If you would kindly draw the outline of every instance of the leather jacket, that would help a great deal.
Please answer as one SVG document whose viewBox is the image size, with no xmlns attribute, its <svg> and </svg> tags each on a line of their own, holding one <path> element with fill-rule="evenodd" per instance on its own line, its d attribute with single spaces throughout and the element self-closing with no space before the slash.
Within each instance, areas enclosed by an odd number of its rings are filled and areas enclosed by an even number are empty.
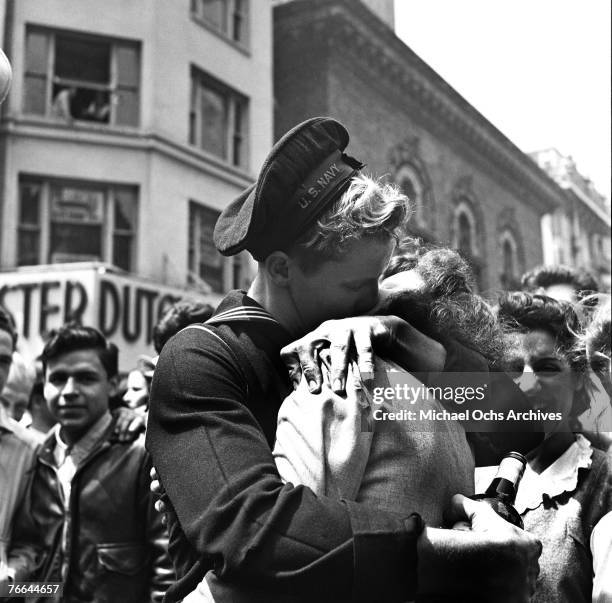
<svg viewBox="0 0 612 603">
<path fill-rule="evenodd" d="M 78 466 L 72 482 L 69 502 L 66 506 L 53 455 L 56 439 L 52 431 L 37 453 L 36 466 L 25 508 L 18 517 L 13 540 L 14 547 L 34 546 L 42 559 L 37 571 L 34 567 L 28 579 L 43 582 L 64 582 L 63 601 L 90 601 L 98 603 L 161 601 L 166 590 L 174 580 L 174 574 L 167 550 L 167 533 L 161 522 L 163 516 L 154 509 L 154 498 L 149 489 L 150 458 L 144 447 L 142 437 L 133 442 L 121 443 L 112 439 L 113 422 Z"/>
</svg>

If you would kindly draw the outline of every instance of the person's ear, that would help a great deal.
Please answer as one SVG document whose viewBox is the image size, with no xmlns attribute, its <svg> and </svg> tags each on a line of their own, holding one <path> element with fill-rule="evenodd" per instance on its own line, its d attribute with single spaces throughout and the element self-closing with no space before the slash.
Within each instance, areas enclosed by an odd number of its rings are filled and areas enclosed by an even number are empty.
<svg viewBox="0 0 612 603">
<path fill-rule="evenodd" d="M 113 398 L 118 392 L 118 390 L 119 380 L 118 375 L 116 375 L 108 379 L 109 383 L 109 398 Z"/>
<path fill-rule="evenodd" d="M 276 286 L 285 288 L 289 285 L 290 276 L 291 258 L 285 253 L 281 251 L 273 251 L 264 261 L 265 270 L 269 277 Z"/>
</svg>

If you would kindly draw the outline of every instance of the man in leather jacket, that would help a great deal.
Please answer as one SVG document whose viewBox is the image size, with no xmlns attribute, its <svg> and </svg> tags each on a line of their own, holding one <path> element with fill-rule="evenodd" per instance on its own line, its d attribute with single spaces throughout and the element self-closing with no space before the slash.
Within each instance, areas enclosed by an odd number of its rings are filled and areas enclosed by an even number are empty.
<svg viewBox="0 0 612 603">
<path fill-rule="evenodd" d="M 63 601 L 130 602 L 159 601 L 174 577 L 167 551 L 167 537 L 149 490 L 150 460 L 141 440 L 122 442 L 113 437 L 114 420 L 108 410 L 108 399 L 114 392 L 117 370 L 117 349 L 93 328 L 68 325 L 60 329 L 45 346 L 42 357 L 45 369 L 45 398 L 58 423 L 45 440 L 37 454 L 35 472 L 22 510 L 18 515 L 9 556 L 9 567 L 14 568 L 15 581 L 63 582 Z M 38 554 L 39 563 L 33 566 L 32 548 Z"/>
</svg>

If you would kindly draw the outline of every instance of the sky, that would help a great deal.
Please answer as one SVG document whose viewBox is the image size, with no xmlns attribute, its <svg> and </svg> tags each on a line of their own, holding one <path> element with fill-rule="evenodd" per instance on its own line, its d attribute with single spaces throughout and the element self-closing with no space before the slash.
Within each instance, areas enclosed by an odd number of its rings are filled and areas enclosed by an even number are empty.
<svg viewBox="0 0 612 603">
<path fill-rule="evenodd" d="M 611 0 L 395 0 L 396 34 L 419 56 L 524 152 L 554 147 L 562 154 L 572 156 L 580 173 L 592 180 L 597 189 L 610 200 L 611 160 Z"/>
</svg>

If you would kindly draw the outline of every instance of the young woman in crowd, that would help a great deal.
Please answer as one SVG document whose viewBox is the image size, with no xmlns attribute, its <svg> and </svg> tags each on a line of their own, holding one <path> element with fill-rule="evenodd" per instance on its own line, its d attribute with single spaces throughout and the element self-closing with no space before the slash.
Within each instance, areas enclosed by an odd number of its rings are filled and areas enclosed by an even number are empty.
<svg viewBox="0 0 612 603">
<path fill-rule="evenodd" d="M 540 569 L 534 602 L 577 603 L 591 601 L 609 601 L 612 596 L 612 519 L 612 458 L 594 447 L 583 435 L 574 432 L 577 417 L 590 404 L 586 384 L 587 357 L 584 347 L 576 346 L 576 336 L 580 330 L 579 321 L 571 305 L 548 297 L 521 292 L 505 293 L 500 299 L 497 313 L 499 321 L 506 331 L 503 365 L 532 403 L 533 409 L 546 413 L 558 413 L 560 418 L 545 423 L 546 437 L 542 443 L 527 454 L 528 464 L 519 489 L 515 506 L 523 518 L 525 529 L 543 541 L 543 551 L 539 561 Z M 495 466 L 476 469 L 476 492 L 482 492 L 491 481 Z"/>
</svg>

